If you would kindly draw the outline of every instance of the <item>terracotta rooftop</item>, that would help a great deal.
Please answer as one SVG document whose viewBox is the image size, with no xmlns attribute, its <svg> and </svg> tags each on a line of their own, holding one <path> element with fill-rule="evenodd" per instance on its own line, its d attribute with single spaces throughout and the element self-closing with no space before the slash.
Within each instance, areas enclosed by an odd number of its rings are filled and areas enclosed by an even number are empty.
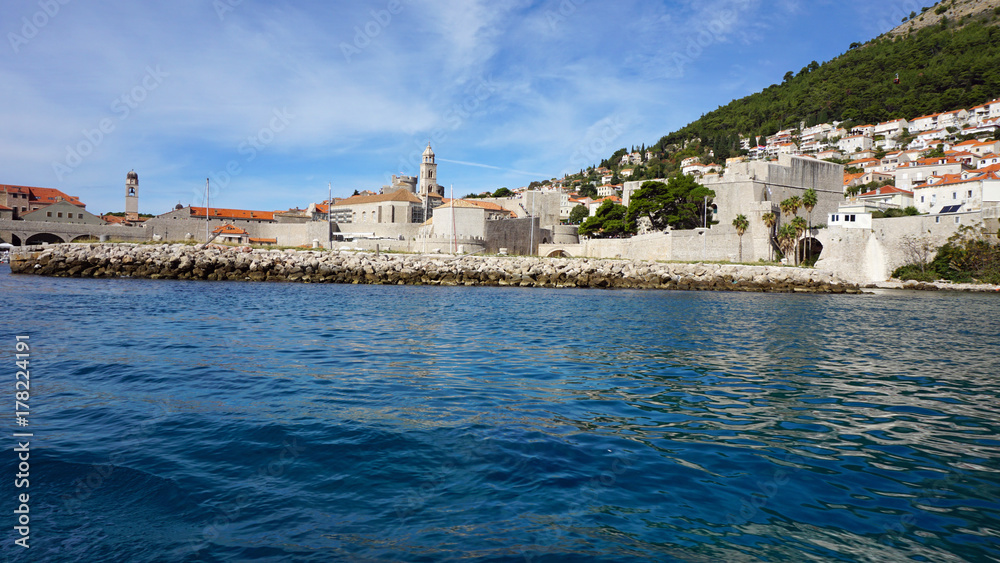
<svg viewBox="0 0 1000 563">
<path fill-rule="evenodd" d="M 11 193 L 27 194 L 29 203 L 48 205 L 58 202 L 60 199 L 79 207 L 83 208 L 86 206 L 75 196 L 70 196 L 57 189 L 26 186 L 6 185 L 0 185 L 0 191 Z"/>
<path fill-rule="evenodd" d="M 222 218 L 252 220 L 261 220 L 274 221 L 274 211 L 262 211 L 216 208 L 210 208 L 209 217 L 214 218 Z M 193 206 L 189 208 L 191 217 L 206 217 L 206 207 L 195 207 Z"/>
<path fill-rule="evenodd" d="M 855 173 L 851 174 L 847 173 L 844 174 L 844 185 L 846 185 L 853 181 L 862 177 L 867 173 L 861 172 L 859 173 Z"/>
<path fill-rule="evenodd" d="M 245 230 L 238 228 L 231 224 L 225 224 L 225 225 L 218 227 L 213 230 L 213 234 L 222 234 L 245 235 L 249 234 Z"/>
<path fill-rule="evenodd" d="M 361 195 L 352 196 L 348 198 L 335 203 L 334 207 L 346 206 L 362 204 L 386 202 L 392 201 L 401 202 L 422 203 L 422 199 L 405 189 L 393 192 L 389 194 Z"/>
<path fill-rule="evenodd" d="M 879 195 L 887 195 L 892 194 L 899 193 L 912 196 L 913 192 L 894 187 L 895 186 L 883 186 L 877 189 L 859 195 L 858 197 L 874 196 Z"/>
</svg>

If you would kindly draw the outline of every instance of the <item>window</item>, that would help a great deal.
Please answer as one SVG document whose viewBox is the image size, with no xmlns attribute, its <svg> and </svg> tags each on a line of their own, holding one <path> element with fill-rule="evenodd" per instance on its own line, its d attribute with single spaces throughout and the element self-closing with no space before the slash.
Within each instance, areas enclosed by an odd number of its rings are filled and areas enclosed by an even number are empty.
<svg viewBox="0 0 1000 563">
<path fill-rule="evenodd" d="M 957 200 L 957 192 L 953 192 L 953 200 Z"/>
<path fill-rule="evenodd" d="M 922 203 L 926 202 L 925 201 L 925 196 L 921 196 L 920 201 Z"/>
<path fill-rule="evenodd" d="M 955 224 L 959 224 L 960 222 L 960 216 L 955 216 L 954 219 Z"/>
<path fill-rule="evenodd" d="M 78 214 L 78 219 L 83 219 L 83 215 L 82 214 Z"/>
<path fill-rule="evenodd" d="M 47 212 L 46 216 L 49 217 L 53 216 L 52 215 L 52 212 Z"/>
<path fill-rule="evenodd" d="M 847 215 L 846 218 L 848 222 L 855 222 L 856 218 L 856 216 L 852 214 L 851 215 Z"/>
<path fill-rule="evenodd" d="M 940 223 L 940 218 L 941 220 L 940 216 L 936 216 L 938 217 L 935 217 L 935 221 L 936 223 Z"/>
<path fill-rule="evenodd" d="M 972 190 L 968 190 L 967 195 L 968 198 L 972 198 L 973 193 Z"/>
<path fill-rule="evenodd" d="M 58 218 L 62 218 L 63 217 L 63 213 L 62 212 L 58 212 L 57 215 Z"/>
</svg>

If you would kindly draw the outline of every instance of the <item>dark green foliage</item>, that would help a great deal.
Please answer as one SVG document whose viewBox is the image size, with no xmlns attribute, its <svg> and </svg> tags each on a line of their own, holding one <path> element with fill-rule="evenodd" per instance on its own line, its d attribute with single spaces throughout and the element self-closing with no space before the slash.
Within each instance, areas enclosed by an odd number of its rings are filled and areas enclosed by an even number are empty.
<svg viewBox="0 0 1000 563">
<path fill-rule="evenodd" d="M 890 208 L 883 212 L 879 211 L 872 211 L 872 218 L 885 218 L 902 217 L 919 215 L 919 212 L 915 206 L 909 206 L 903 209 Z"/>
<path fill-rule="evenodd" d="M 649 218 L 654 230 L 663 230 L 669 226 L 676 229 L 691 229 L 703 226 L 705 207 L 705 197 L 708 197 L 708 204 L 711 205 L 715 192 L 697 183 L 691 176 L 678 175 L 670 178 L 667 183 L 652 181 L 645 181 L 639 190 L 632 194 L 628 211 L 629 222 L 634 224 L 641 217 Z"/>
<path fill-rule="evenodd" d="M 816 68 L 811 64 L 798 75 L 787 73 L 782 84 L 772 86 L 713 111 L 685 127 L 660 139 L 658 146 L 681 145 L 685 140 L 701 138 L 706 149 L 711 148 L 720 160 L 735 153 L 731 143 L 737 132 L 751 134 L 755 132 L 772 133 L 784 128 L 796 128 L 802 120 L 808 125 L 845 119 L 854 123 L 874 123 L 975 106 L 1000 95 L 1000 29 L 973 21 L 960 29 L 931 26 L 901 39 L 878 38 L 863 46 L 855 46 L 844 54 Z M 897 72 L 900 78 L 899 85 L 892 82 Z"/>
<path fill-rule="evenodd" d="M 578 195 L 585 197 L 596 198 L 598 194 L 596 188 L 592 182 L 580 187 L 578 191 Z"/>
<path fill-rule="evenodd" d="M 946 244 L 938 249 L 934 259 L 926 268 L 925 274 L 932 279 L 944 279 L 959 283 L 979 282 L 983 283 L 1000 284 L 1000 245 L 982 236 L 978 236 L 975 230 L 965 225 L 948 240 Z M 915 276 L 921 272 L 921 266 L 917 264 L 902 267 L 893 272 L 893 277 L 900 279 L 923 279 Z"/>
<path fill-rule="evenodd" d="M 599 207 L 594 216 L 587 218 L 579 227 L 579 234 L 596 237 L 612 237 L 634 233 L 635 230 L 627 216 L 627 210 L 623 205 L 615 204 L 610 200 L 605 200 L 603 204 Z"/>
<path fill-rule="evenodd" d="M 514 196 L 513 192 L 506 187 L 503 187 L 496 190 L 492 195 L 492 197 L 497 198 Z"/>
<path fill-rule="evenodd" d="M 589 216 L 589 210 L 585 205 L 579 204 L 570 211 L 570 214 L 568 220 L 569 224 L 579 224 Z"/>
<path fill-rule="evenodd" d="M 901 280 L 912 280 L 924 282 L 932 282 L 939 278 L 935 271 L 922 269 L 919 265 L 912 264 L 898 268 L 892 273 L 892 277 Z"/>
</svg>

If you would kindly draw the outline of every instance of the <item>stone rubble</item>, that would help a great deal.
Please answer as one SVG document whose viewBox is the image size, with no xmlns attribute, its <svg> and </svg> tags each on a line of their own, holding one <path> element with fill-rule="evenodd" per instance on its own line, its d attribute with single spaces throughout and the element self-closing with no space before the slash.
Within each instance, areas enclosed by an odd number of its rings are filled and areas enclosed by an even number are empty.
<svg viewBox="0 0 1000 563">
<path fill-rule="evenodd" d="M 283 281 L 317 283 L 470 286 L 504 286 L 566 288 L 601 288 L 750 291 L 760 292 L 861 293 L 859 287 L 820 270 L 771 266 L 608 260 L 577 258 L 508 257 L 357 253 L 353 252 L 258 249 L 219 246 L 116 244 L 59 244 L 37 252 L 14 255 L 11 261 L 11 273 L 66 277 L 107 278 L 127 277 L 155 279 L 258 281 Z"/>
</svg>

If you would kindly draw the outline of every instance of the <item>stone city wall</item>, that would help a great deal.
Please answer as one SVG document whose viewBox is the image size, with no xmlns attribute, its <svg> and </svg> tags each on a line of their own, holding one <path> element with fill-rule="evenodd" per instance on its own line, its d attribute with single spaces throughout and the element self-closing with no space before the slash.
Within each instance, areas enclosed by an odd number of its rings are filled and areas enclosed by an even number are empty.
<svg viewBox="0 0 1000 563">
<path fill-rule="evenodd" d="M 872 229 L 855 229 L 836 227 L 818 230 L 817 238 L 824 248 L 817 266 L 836 272 L 841 277 L 854 283 L 864 284 L 887 281 L 895 269 L 901 266 L 919 261 L 920 247 L 926 247 L 923 258 L 928 262 L 934 258 L 937 248 L 943 245 L 962 225 L 977 226 L 982 224 L 982 214 L 978 212 L 942 215 L 922 215 L 918 216 L 872 219 Z"/>
<path fill-rule="evenodd" d="M 86 245 L 63 244 L 46 247 L 42 252 L 20 253 L 11 258 L 12 273 L 68 277 L 108 278 L 127 277 L 158 279 L 258 281 L 292 281 L 316 283 L 389 284 L 544 287 L 551 288 L 616 288 L 834 293 L 860 293 L 856 285 L 845 283 L 828 272 L 783 267 L 706 264 L 673 264 L 649 262 L 546 258 L 379 254 L 319 251 L 271 250 L 216 246 L 108 244 Z"/>
</svg>

